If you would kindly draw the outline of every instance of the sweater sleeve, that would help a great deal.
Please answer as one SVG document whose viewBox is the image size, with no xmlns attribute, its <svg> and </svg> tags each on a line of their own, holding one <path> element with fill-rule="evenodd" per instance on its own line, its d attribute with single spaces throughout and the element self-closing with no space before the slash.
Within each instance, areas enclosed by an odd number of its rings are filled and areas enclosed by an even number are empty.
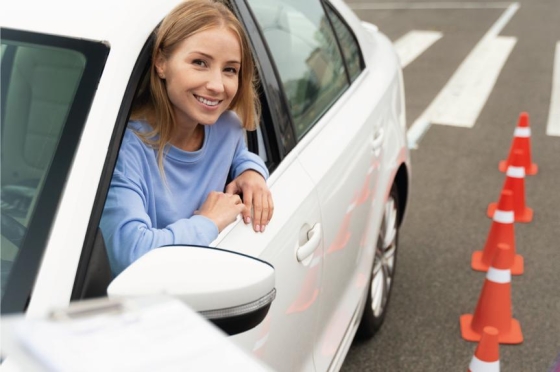
<svg viewBox="0 0 560 372">
<path fill-rule="evenodd" d="M 105 241 L 112 272 L 115 277 L 137 259 L 149 251 L 162 246 L 176 244 L 209 245 L 218 235 L 218 228 L 210 219 L 197 215 L 187 218 L 178 220 L 161 229 L 154 228 L 150 217 L 146 211 L 147 199 L 140 184 L 127 176 L 117 169 L 115 169 L 100 225 Z"/>
<path fill-rule="evenodd" d="M 243 136 L 240 136 L 237 144 L 231 168 L 231 176 L 233 180 L 240 175 L 240 174 L 249 169 L 254 170 L 261 174 L 265 179 L 268 179 L 269 173 L 264 162 L 258 155 L 253 153 L 249 151 L 247 147 Z"/>
</svg>

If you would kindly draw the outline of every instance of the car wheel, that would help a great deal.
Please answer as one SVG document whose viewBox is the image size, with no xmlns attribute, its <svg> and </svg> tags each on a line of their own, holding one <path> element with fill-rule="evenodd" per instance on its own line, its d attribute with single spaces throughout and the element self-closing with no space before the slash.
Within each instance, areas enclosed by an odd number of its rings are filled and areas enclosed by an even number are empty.
<svg viewBox="0 0 560 372">
<path fill-rule="evenodd" d="M 357 333 L 360 338 L 371 338 L 380 328 L 384 320 L 394 278 L 398 240 L 399 216 L 397 187 L 393 185 L 390 194 L 385 203 L 382 222 L 380 228 L 376 248 L 374 262 L 368 290 L 367 298 L 362 318 Z"/>
</svg>

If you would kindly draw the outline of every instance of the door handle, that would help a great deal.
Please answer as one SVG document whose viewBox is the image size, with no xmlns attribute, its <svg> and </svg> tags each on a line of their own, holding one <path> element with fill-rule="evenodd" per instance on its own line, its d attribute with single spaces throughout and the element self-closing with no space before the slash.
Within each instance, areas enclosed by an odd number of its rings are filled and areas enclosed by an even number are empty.
<svg viewBox="0 0 560 372">
<path fill-rule="evenodd" d="M 317 223 L 307 232 L 307 236 L 308 240 L 302 245 L 298 248 L 296 253 L 297 259 L 300 262 L 304 260 L 312 254 L 320 245 L 322 234 L 321 224 Z"/>
<path fill-rule="evenodd" d="M 374 151 L 379 149 L 382 145 L 384 137 L 384 128 L 382 127 L 375 130 L 372 142 L 372 148 Z"/>
</svg>

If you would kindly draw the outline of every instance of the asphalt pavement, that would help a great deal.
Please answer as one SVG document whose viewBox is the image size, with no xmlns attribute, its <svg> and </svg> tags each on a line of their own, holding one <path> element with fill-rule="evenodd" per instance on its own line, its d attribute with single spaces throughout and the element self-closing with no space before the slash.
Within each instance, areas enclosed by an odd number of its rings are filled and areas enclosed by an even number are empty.
<svg viewBox="0 0 560 372">
<path fill-rule="evenodd" d="M 473 127 L 462 127 L 432 124 L 419 140 L 417 149 L 411 151 L 412 173 L 408 211 L 401 230 L 396 275 L 385 324 L 371 341 L 354 341 L 341 371 L 466 371 L 477 344 L 461 339 L 458 317 L 474 311 L 486 274 L 470 270 L 471 253 L 484 247 L 492 221 L 486 215 L 487 204 L 497 201 L 506 175 L 498 170 L 498 162 L 507 157 L 519 115 L 522 111 L 529 112 L 532 135 L 531 140 L 533 161 L 539 165 L 538 174 L 525 177 L 526 204 L 534 210 L 533 222 L 515 224 L 516 251 L 524 257 L 525 273 L 512 278 L 512 316 L 520 322 L 524 340 L 521 345 L 500 345 L 501 370 L 511 372 L 550 371 L 560 351 L 560 137 L 546 134 L 551 95 L 555 46 L 560 40 L 560 0 L 521 0 L 519 8 L 499 32 L 499 36 L 515 38 L 515 42 Z M 443 88 L 481 39 L 503 14 L 510 3 L 493 3 L 484 1 L 454 2 L 401 2 L 354 0 L 348 2 L 361 19 L 375 23 L 394 43 L 411 30 L 441 31 L 442 37 L 404 68 L 408 126 L 412 126 Z"/>
</svg>

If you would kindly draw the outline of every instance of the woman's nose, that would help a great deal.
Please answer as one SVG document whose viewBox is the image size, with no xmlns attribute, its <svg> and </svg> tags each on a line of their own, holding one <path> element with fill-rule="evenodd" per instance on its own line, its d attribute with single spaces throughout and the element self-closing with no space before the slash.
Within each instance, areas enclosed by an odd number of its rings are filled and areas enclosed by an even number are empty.
<svg viewBox="0 0 560 372">
<path fill-rule="evenodd" d="M 208 81 L 206 85 L 208 90 L 218 93 L 222 93 L 224 90 L 224 84 L 222 75 L 221 71 L 213 71 L 209 74 L 209 77 Z"/>
</svg>

